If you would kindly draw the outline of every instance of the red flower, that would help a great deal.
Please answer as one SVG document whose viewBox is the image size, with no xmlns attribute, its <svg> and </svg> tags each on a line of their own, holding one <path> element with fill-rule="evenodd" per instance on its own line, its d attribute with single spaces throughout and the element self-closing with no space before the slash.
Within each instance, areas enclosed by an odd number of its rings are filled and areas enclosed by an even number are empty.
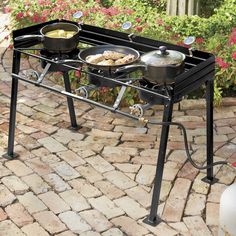
<svg viewBox="0 0 236 236">
<path fill-rule="evenodd" d="M 10 44 L 8 47 L 9 49 L 13 49 L 13 44 Z"/>
<path fill-rule="evenodd" d="M 88 11 L 83 11 L 83 16 L 85 16 L 85 17 L 89 15 Z"/>
<path fill-rule="evenodd" d="M 204 39 L 202 38 L 196 38 L 196 43 L 199 43 L 200 44 L 204 42 Z"/>
<path fill-rule="evenodd" d="M 18 20 L 22 18 L 23 18 L 24 15 L 23 12 L 19 12 L 16 16 L 17 21 Z"/>
<path fill-rule="evenodd" d="M 220 68 L 225 69 L 227 69 L 230 65 L 230 63 L 226 63 L 222 58 L 218 57 L 215 59 L 215 60 L 217 64 L 218 64 Z"/>
<path fill-rule="evenodd" d="M 143 27 L 141 26 L 136 26 L 135 29 L 136 31 L 141 32 L 143 29 Z"/>
<path fill-rule="evenodd" d="M 35 13 L 32 18 L 32 21 L 35 23 L 40 22 L 41 18 L 37 13 Z"/>
<path fill-rule="evenodd" d="M 41 18 L 41 22 L 46 22 L 47 19 L 46 16 L 42 16 Z"/>
<path fill-rule="evenodd" d="M 236 51 L 233 51 L 231 57 L 232 55 L 232 59 L 236 60 Z"/>
<path fill-rule="evenodd" d="M 137 18 L 134 20 L 138 23 L 142 22 L 141 21 L 141 18 Z"/>
</svg>

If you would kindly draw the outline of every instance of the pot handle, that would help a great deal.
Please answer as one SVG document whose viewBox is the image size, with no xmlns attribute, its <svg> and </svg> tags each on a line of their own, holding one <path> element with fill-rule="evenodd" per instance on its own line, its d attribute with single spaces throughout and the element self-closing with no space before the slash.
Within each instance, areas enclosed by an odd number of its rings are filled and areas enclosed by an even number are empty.
<svg viewBox="0 0 236 236">
<path fill-rule="evenodd" d="M 176 68 L 180 67 L 183 63 L 184 62 L 176 64 L 171 65 L 173 64 L 167 65 L 166 64 L 166 68 Z"/>
<path fill-rule="evenodd" d="M 115 73 L 127 72 L 131 72 L 135 71 L 139 69 L 143 71 L 146 71 L 147 70 L 147 66 L 145 65 L 133 64 L 135 65 L 128 65 L 120 67 L 116 69 Z"/>
<path fill-rule="evenodd" d="M 39 41 L 43 41 L 43 36 L 41 35 L 23 35 L 21 36 L 15 37 L 14 40 L 17 41 L 21 41 L 31 39 L 38 39 Z"/>
</svg>

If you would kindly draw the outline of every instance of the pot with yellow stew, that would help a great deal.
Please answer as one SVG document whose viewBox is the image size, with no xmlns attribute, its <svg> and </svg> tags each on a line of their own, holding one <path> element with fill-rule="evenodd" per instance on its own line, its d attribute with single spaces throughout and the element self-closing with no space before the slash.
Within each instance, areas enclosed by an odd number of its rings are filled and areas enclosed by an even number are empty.
<svg viewBox="0 0 236 236">
<path fill-rule="evenodd" d="M 15 41 L 21 41 L 31 39 L 36 39 L 43 44 L 44 49 L 45 49 L 50 52 L 55 53 L 65 53 L 70 52 L 77 48 L 77 47 L 79 40 L 79 33 L 80 29 L 77 25 L 69 23 L 63 22 L 58 22 L 60 23 L 55 23 L 48 25 L 45 26 L 40 29 L 40 34 L 38 35 L 25 35 L 14 38 Z"/>
</svg>

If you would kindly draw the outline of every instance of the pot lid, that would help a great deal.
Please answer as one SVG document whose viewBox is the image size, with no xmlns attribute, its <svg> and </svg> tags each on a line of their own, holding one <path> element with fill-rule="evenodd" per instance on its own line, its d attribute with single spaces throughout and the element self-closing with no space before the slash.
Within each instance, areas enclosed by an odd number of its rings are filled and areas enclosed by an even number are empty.
<svg viewBox="0 0 236 236">
<path fill-rule="evenodd" d="M 153 51 L 146 53 L 141 57 L 141 61 L 145 63 L 146 65 L 157 66 L 174 65 L 182 63 L 185 59 L 185 55 L 183 53 L 173 50 L 166 50 L 168 49 L 164 46 L 160 46 L 158 50 Z"/>
</svg>

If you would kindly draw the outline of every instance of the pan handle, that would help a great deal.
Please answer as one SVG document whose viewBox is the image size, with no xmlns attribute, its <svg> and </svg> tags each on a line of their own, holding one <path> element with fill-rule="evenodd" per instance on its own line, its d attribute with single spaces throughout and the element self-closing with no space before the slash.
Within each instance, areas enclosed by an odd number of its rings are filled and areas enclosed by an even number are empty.
<svg viewBox="0 0 236 236">
<path fill-rule="evenodd" d="M 43 41 L 43 36 L 41 35 L 23 35 L 21 36 L 15 37 L 14 40 L 17 41 L 21 41 L 31 39 L 38 39 L 39 41 Z"/>
<path fill-rule="evenodd" d="M 115 73 L 128 72 L 130 73 L 137 70 L 147 71 L 147 66 L 145 65 L 139 64 L 135 64 L 133 65 L 129 65 L 120 67 L 116 69 Z"/>
</svg>

